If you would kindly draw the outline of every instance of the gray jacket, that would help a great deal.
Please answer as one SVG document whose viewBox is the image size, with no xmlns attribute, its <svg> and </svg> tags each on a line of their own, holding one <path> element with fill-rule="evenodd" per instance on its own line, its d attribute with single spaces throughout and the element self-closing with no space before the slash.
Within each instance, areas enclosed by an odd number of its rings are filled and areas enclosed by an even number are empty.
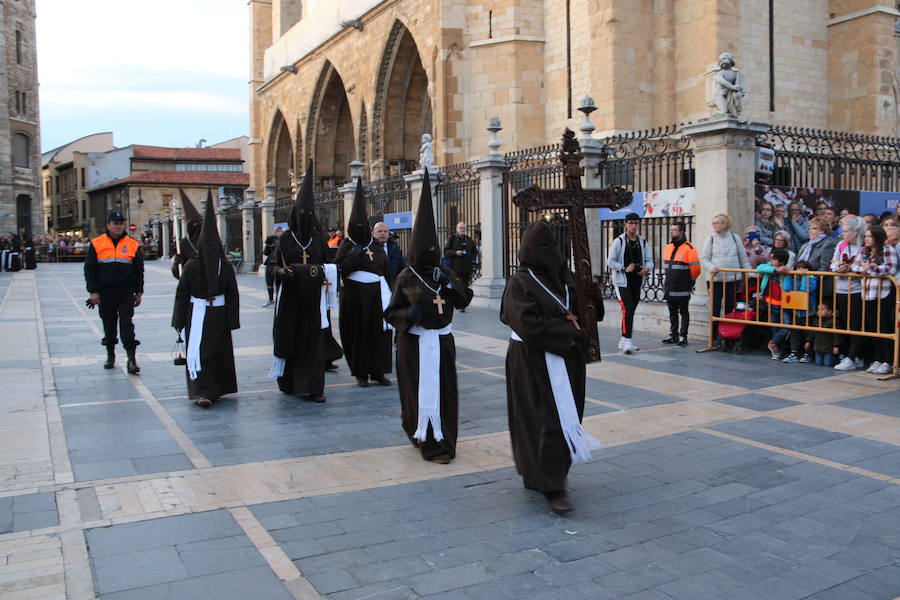
<svg viewBox="0 0 900 600">
<path fill-rule="evenodd" d="M 611 279 L 613 284 L 617 287 L 627 287 L 627 279 L 624 269 L 628 266 L 624 264 L 625 243 L 626 233 L 623 233 L 615 239 L 610 249 L 607 259 L 607 265 L 611 272 Z M 654 267 L 653 256 L 647 244 L 646 239 L 642 236 L 638 235 L 642 251 L 643 261 L 643 265 L 652 271 Z"/>
</svg>

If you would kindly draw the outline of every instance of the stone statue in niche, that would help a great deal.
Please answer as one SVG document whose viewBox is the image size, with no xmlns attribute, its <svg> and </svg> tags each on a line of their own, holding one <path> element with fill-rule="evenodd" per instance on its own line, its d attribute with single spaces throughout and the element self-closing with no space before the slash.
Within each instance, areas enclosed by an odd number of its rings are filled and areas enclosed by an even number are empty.
<svg viewBox="0 0 900 600">
<path fill-rule="evenodd" d="M 292 195 L 296 196 L 299 188 L 299 181 L 293 168 L 289 168 L 288 173 L 290 185 L 290 190 Z"/>
<path fill-rule="evenodd" d="M 432 140 L 432 136 L 428 133 L 422 134 L 422 144 L 420 148 L 419 159 L 419 165 L 421 169 L 430 169 L 434 164 L 434 157 Z"/>
<path fill-rule="evenodd" d="M 734 117 L 740 117 L 743 109 L 742 100 L 746 93 L 746 87 L 744 75 L 738 70 L 734 68 L 736 63 L 733 54 L 724 51 L 718 58 L 718 68 L 714 71 L 711 79 L 712 87 L 712 98 L 710 104 L 714 109 L 714 115 L 722 115 Z"/>
</svg>

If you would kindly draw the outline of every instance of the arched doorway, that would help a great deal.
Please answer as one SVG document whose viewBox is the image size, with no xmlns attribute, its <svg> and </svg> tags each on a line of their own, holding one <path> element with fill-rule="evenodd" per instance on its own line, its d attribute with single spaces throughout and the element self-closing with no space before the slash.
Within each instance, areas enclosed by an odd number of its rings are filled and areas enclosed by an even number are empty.
<svg viewBox="0 0 900 600">
<path fill-rule="evenodd" d="M 313 98 L 307 132 L 307 147 L 315 162 L 316 185 L 320 189 L 330 188 L 345 183 L 349 178 L 349 170 L 348 163 L 356 158 L 354 133 L 351 113 L 343 81 L 331 62 L 326 62 L 320 75 Z"/>
<path fill-rule="evenodd" d="M 428 79 L 415 42 L 408 29 L 397 20 L 392 29 L 383 54 L 378 76 L 377 91 L 373 114 L 372 159 L 373 176 L 384 176 L 408 172 L 417 168 L 422 133 L 433 133 L 433 121 L 431 101 L 428 88 Z"/>
<path fill-rule="evenodd" d="M 276 111 L 273 121 L 268 142 L 267 182 L 276 184 L 276 198 L 291 196 L 291 189 L 290 170 L 294 168 L 295 163 L 294 159 L 293 146 L 289 129 L 281 111 Z"/>
<path fill-rule="evenodd" d="M 17 227 L 17 233 L 23 241 L 27 241 L 31 240 L 33 234 L 32 229 L 32 196 L 25 194 L 19 194 L 16 199 Z"/>
</svg>

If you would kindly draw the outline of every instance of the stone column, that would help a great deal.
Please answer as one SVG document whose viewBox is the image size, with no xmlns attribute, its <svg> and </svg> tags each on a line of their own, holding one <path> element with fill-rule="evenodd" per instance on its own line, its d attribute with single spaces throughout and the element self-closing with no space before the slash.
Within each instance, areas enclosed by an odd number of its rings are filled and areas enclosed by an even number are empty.
<svg viewBox="0 0 900 600">
<path fill-rule="evenodd" d="M 711 222 L 714 216 L 721 213 L 728 214 L 733 222 L 731 231 L 741 237 L 745 227 L 753 223 L 754 211 L 755 164 L 755 143 L 757 135 L 766 132 L 770 126 L 764 123 L 750 122 L 727 116 L 718 116 L 683 126 L 680 132 L 691 138 L 694 146 L 695 194 L 693 242 L 701 252 L 705 241 L 712 232 Z M 706 295 L 706 286 L 697 285 L 695 295 Z"/>
<path fill-rule="evenodd" d="M 600 140 L 593 138 L 594 125 L 589 115 L 597 109 L 591 96 L 584 96 L 578 108 L 584 115 L 579 129 L 581 133 L 580 142 L 583 160 L 584 173 L 582 179 L 582 186 L 586 189 L 598 189 L 604 187 L 604 183 L 598 173 L 600 164 L 606 159 L 606 151 Z M 599 216 L 600 209 L 594 208 L 588 208 L 585 212 L 589 242 L 592 272 L 595 277 L 600 276 L 604 273 L 605 267 L 601 262 L 602 226 Z"/>
<path fill-rule="evenodd" d="M 170 253 L 171 227 L 171 223 L 168 215 L 165 215 L 162 222 L 162 231 L 163 253 L 163 257 L 167 259 L 171 258 Z"/>
<path fill-rule="evenodd" d="M 490 151 L 485 157 L 473 162 L 473 167 L 479 172 L 480 184 L 481 258 L 481 276 L 473 284 L 476 305 L 498 308 L 506 282 L 503 257 L 506 234 L 503 225 L 503 177 L 508 168 L 508 164 L 503 154 L 499 152 L 500 144 L 497 133 L 502 130 L 499 118 L 493 117 L 487 130 L 492 134 L 488 145 Z"/>
<path fill-rule="evenodd" d="M 253 226 L 253 214 L 256 206 L 256 202 L 252 188 L 245 190 L 245 202 L 241 205 L 242 219 L 242 234 L 243 248 L 244 266 L 251 271 L 256 263 L 255 248 L 255 232 Z"/>
<path fill-rule="evenodd" d="M 180 238 L 183 237 L 184 227 L 181 219 L 182 207 L 178 201 L 172 201 L 170 205 L 172 212 L 172 225 L 173 229 L 172 233 L 175 243 L 176 252 L 178 252 L 178 247 Z"/>
<path fill-rule="evenodd" d="M 274 212 L 275 210 L 276 198 L 275 193 L 277 187 L 273 184 L 267 184 L 265 199 L 260 201 L 259 204 L 261 211 L 261 234 L 264 241 L 273 232 L 275 220 Z M 246 191 L 250 194 L 256 192 L 252 188 Z"/>
<path fill-rule="evenodd" d="M 366 163 L 356 160 L 348 164 L 351 175 L 351 181 L 338 189 L 343 195 L 344 223 L 339 224 L 341 228 L 346 228 L 346 224 L 352 211 L 357 183 L 357 179 L 361 178 Z M 347 233 L 344 229 L 344 234 L 346 237 Z"/>
<path fill-rule="evenodd" d="M 225 210 L 227 199 L 227 197 L 223 194 L 218 197 L 218 202 L 215 208 L 216 220 L 217 227 L 223 244 L 227 244 L 227 222 Z"/>
</svg>

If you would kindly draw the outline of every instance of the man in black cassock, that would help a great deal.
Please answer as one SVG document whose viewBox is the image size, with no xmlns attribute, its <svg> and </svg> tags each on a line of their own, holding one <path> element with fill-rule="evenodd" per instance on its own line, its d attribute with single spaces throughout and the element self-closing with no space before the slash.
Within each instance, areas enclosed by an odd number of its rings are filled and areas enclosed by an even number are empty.
<svg viewBox="0 0 900 600">
<path fill-rule="evenodd" d="M 375 232 L 370 232 L 362 183 L 358 178 L 353 208 L 347 226 L 347 237 L 342 240 L 337 251 L 335 262 L 342 275 L 342 286 L 340 296 L 340 331 L 341 343 L 351 372 L 361 387 L 367 387 L 369 379 L 384 386 L 390 385 L 390 381 L 384 376 L 392 371 L 391 327 L 384 321 L 383 314 L 391 297 L 387 281 L 388 259 L 384 245 L 387 235 L 387 226 L 383 223 L 376 224 Z M 372 235 L 377 232 L 378 239 Z"/>
<path fill-rule="evenodd" d="M 232 265 L 226 260 L 217 228 L 211 194 L 207 200 L 205 216 L 197 243 L 198 255 L 186 262 L 177 289 L 171 325 L 179 332 L 183 332 L 187 350 L 186 374 L 189 396 L 199 407 L 208 408 L 223 395 L 237 391 L 231 331 L 239 328 L 239 299 L 237 283 Z"/>
<path fill-rule="evenodd" d="M 332 337 L 327 314 L 327 302 L 322 299 L 336 283 L 336 268 L 332 278 L 326 278 L 326 247 L 321 228 L 314 214 L 312 161 L 309 161 L 306 174 L 289 218 L 289 229 L 279 237 L 270 260 L 270 268 L 274 269 L 277 289 L 273 330 L 274 348 L 273 366 L 268 377 L 277 380 L 280 391 L 312 402 L 325 403 L 324 386 L 325 365 L 334 353 L 333 346 L 338 346 Z"/>
<path fill-rule="evenodd" d="M 186 230 L 180 239 L 180 252 L 175 254 L 173 257 L 171 270 L 173 275 L 176 279 L 180 279 L 181 273 L 184 265 L 191 259 L 197 257 L 198 253 L 198 246 L 200 234 L 203 223 L 203 219 L 185 192 L 179 188 L 182 208 L 185 216 Z"/>
<path fill-rule="evenodd" d="M 502 300 L 500 319 L 512 329 L 506 360 L 506 376 L 509 428 L 514 459 L 518 471 L 522 476 L 525 487 L 542 492 L 555 512 L 564 513 L 572 509 L 566 494 L 566 479 L 571 463 L 590 459 L 590 448 L 599 447 L 599 443 L 581 428 L 585 400 L 586 354 L 583 346 L 587 340 L 574 315 L 578 313 L 573 278 L 559 252 L 550 227 L 541 220 L 529 226 L 523 236 L 518 254 L 519 264 L 517 271 L 508 281 Z"/>
<path fill-rule="evenodd" d="M 397 330 L 397 378 L 400 395 L 402 425 L 413 445 L 419 447 L 424 459 L 443 464 L 449 463 L 455 455 L 458 429 L 458 397 L 454 339 L 451 332 L 453 308 L 465 308 L 474 295 L 450 269 L 441 266 L 441 248 L 438 242 L 431 199 L 431 188 L 426 168 L 422 191 L 409 248 L 409 264 L 398 275 L 385 318 Z"/>
</svg>

